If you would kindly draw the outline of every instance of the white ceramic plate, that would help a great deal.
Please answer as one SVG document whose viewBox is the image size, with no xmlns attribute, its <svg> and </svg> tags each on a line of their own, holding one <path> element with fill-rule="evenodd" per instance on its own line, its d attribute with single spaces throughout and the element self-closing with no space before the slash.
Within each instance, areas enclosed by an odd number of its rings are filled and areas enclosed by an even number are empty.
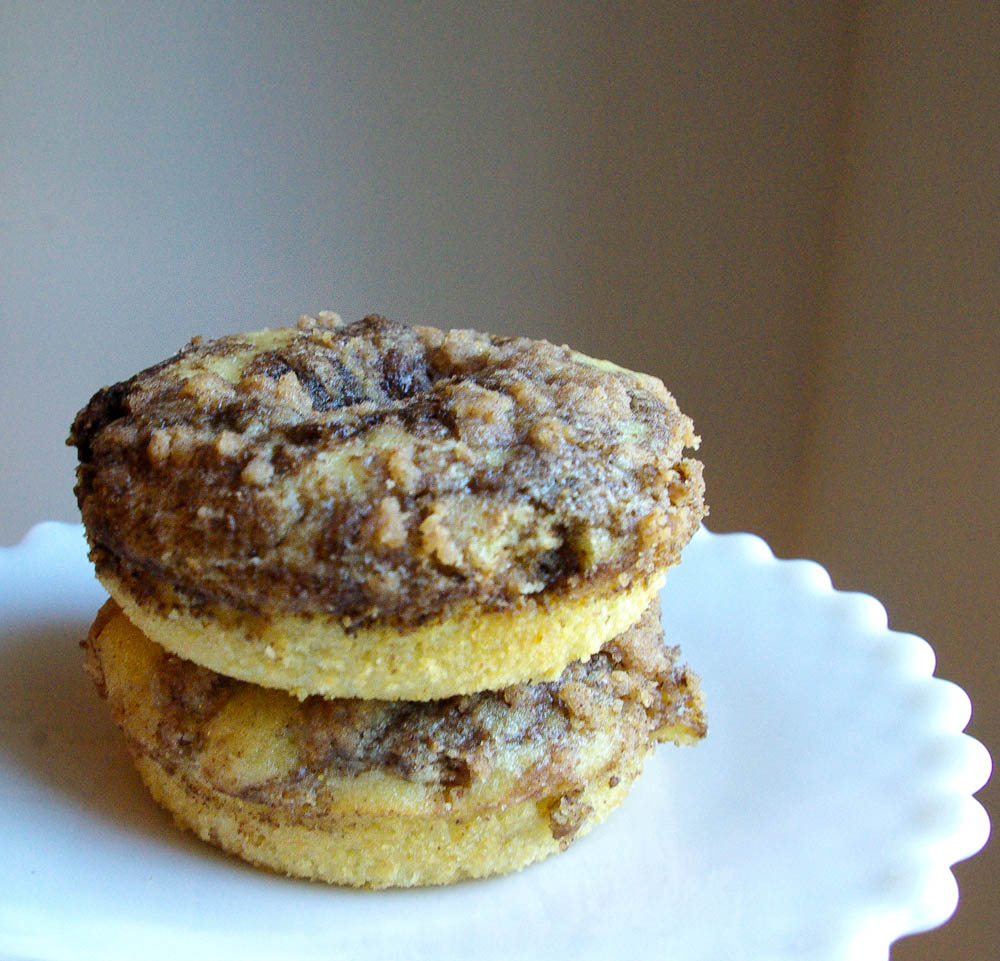
<svg viewBox="0 0 1000 961">
<path fill-rule="evenodd" d="M 638 952 L 666 961 L 885 961 L 892 939 L 942 923 L 956 907 L 957 889 L 949 866 L 981 849 L 989 834 L 988 816 L 971 796 L 990 776 L 990 758 L 981 744 L 961 734 L 970 716 L 969 699 L 956 685 L 932 677 L 934 653 L 922 639 L 888 631 L 884 609 L 870 597 L 834 592 L 823 569 L 808 561 L 776 561 L 764 542 L 750 535 L 697 535 L 662 596 L 666 631 L 704 682 L 710 721 L 709 738 L 695 749 L 661 748 L 623 806 L 601 827 L 564 854 L 510 877 L 440 889 L 367 893 L 290 880 L 257 871 L 182 834 L 148 799 L 128 760 L 121 739 L 83 672 L 77 644 L 103 597 L 90 572 L 80 526 L 48 523 L 37 526 L 20 545 L 0 554 L 0 956 L 52 959 L 299 958 L 622 958 Z"/>
</svg>

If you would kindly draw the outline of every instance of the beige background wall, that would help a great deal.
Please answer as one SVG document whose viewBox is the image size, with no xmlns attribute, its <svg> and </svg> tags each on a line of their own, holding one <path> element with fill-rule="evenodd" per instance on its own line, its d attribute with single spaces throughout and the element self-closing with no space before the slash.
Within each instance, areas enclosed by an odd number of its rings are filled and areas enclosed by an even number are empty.
<svg viewBox="0 0 1000 961">
<path fill-rule="evenodd" d="M 997 616 L 1000 340 L 997 133 L 1000 128 L 1000 11 L 996 4 L 807 3 L 586 5 L 212 4 L 180 14 L 174 5 L 98 4 L 85 9 L 41 2 L 6 7 L 0 38 L 0 410 L 0 542 L 13 543 L 36 519 L 74 519 L 71 452 L 61 445 L 73 413 L 96 388 L 171 353 L 189 337 L 282 322 L 327 305 L 353 317 L 374 309 L 402 319 L 544 336 L 663 376 L 704 436 L 714 530 L 755 530 L 782 555 L 809 555 L 828 566 L 838 587 L 867 590 L 886 603 L 892 626 L 928 636 L 938 652 L 940 671 L 970 691 L 977 710 L 970 731 L 999 751 Z M 958 870 L 964 901 L 948 927 L 894 947 L 893 961 L 990 957 L 998 935 L 993 879 L 1000 868 L 994 846 Z M 998 791 L 992 784 L 981 796 L 996 816 Z"/>
<path fill-rule="evenodd" d="M 1000 630 L 997 619 L 1000 572 L 1000 55 L 1000 6 L 974 3 L 939 5 L 883 2 L 863 5 L 858 15 L 850 109 L 838 174 L 841 184 L 816 357 L 817 379 L 807 433 L 802 509 L 795 536 L 800 552 L 823 559 L 840 587 L 867 590 L 885 601 L 893 627 L 920 633 L 934 642 L 940 674 L 960 683 L 974 699 L 972 733 L 1000 755 Z M 944 929 L 899 945 L 893 961 L 993 958 L 1000 934 L 999 857 L 995 841 L 983 854 L 956 869 L 964 895 L 955 919 Z M 1000 810 L 996 777 L 979 796 L 996 822 Z"/>
</svg>

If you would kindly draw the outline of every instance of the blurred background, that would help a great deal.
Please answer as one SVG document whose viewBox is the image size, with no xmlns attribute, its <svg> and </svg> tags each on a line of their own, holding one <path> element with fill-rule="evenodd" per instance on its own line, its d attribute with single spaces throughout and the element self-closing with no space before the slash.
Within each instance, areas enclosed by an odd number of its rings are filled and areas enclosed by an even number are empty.
<svg viewBox="0 0 1000 961">
<path fill-rule="evenodd" d="M 77 520 L 72 493 L 74 453 L 62 445 L 74 413 L 94 391 L 176 351 L 192 334 L 213 335 L 292 322 L 301 313 L 331 308 L 352 319 L 374 310 L 402 320 L 543 337 L 662 376 L 702 433 L 714 531 L 756 531 L 782 556 L 808 556 L 828 567 L 838 588 L 865 590 L 885 602 L 892 627 L 927 636 L 938 653 L 938 672 L 965 687 L 976 705 L 970 733 L 1000 752 L 997 602 L 1000 349 L 1000 5 L 980 2 L 579 3 L 36 3 L 0 3 L 0 450 L 0 543 L 14 543 L 38 519 Z M 997 844 L 955 870 L 963 891 L 958 913 L 945 928 L 894 945 L 892 961 L 987 958 L 995 953 Z M 996 779 L 979 796 L 997 817 Z"/>
</svg>

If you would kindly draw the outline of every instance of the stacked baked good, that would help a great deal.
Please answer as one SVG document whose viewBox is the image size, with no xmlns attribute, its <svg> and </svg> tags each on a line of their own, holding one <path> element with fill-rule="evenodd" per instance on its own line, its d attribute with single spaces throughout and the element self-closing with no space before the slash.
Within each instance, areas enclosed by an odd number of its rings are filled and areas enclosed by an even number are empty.
<svg viewBox="0 0 1000 961">
<path fill-rule="evenodd" d="M 705 513 L 701 467 L 684 453 L 698 438 L 661 382 L 544 342 L 404 325 L 373 316 L 348 325 L 323 312 L 292 327 L 191 343 L 175 356 L 97 394 L 76 417 L 69 441 L 79 449 L 77 495 L 98 576 L 111 595 L 86 640 L 87 663 L 153 796 L 199 836 L 258 864 L 295 875 L 370 887 L 442 883 L 512 871 L 567 846 L 619 804 L 657 742 L 692 743 L 706 731 L 697 682 L 662 639 L 658 590 Z"/>
</svg>

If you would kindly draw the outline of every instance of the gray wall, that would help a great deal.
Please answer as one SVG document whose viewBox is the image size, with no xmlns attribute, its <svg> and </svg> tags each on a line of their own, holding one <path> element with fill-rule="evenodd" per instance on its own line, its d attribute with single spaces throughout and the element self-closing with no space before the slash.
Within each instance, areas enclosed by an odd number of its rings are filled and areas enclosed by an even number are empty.
<svg viewBox="0 0 1000 961">
<path fill-rule="evenodd" d="M 376 309 L 401 319 L 542 336 L 660 374 L 695 418 L 705 438 L 716 527 L 765 531 L 790 551 L 785 522 L 798 487 L 809 366 L 834 194 L 829 178 L 842 102 L 847 14 L 818 3 L 789 5 L 778 29 L 754 2 L 722 12 L 662 5 L 615 14 L 575 5 L 521 6 L 450 4 L 229 5 L 192 8 L 103 4 L 70 14 L 35 2 L 9 12 L 3 42 L 4 129 L 0 311 L 14 344 L 4 389 L 28 399 L 3 426 L 5 447 L 19 449 L 18 473 L 4 472 L 0 496 L 21 508 L 0 530 L 10 540 L 34 517 L 73 517 L 71 452 L 59 448 L 74 411 L 96 389 L 170 353 L 194 333 L 212 334 L 286 322 L 303 312 L 331 306 L 350 318 Z M 748 495 L 748 480 L 768 496 Z"/>
</svg>

